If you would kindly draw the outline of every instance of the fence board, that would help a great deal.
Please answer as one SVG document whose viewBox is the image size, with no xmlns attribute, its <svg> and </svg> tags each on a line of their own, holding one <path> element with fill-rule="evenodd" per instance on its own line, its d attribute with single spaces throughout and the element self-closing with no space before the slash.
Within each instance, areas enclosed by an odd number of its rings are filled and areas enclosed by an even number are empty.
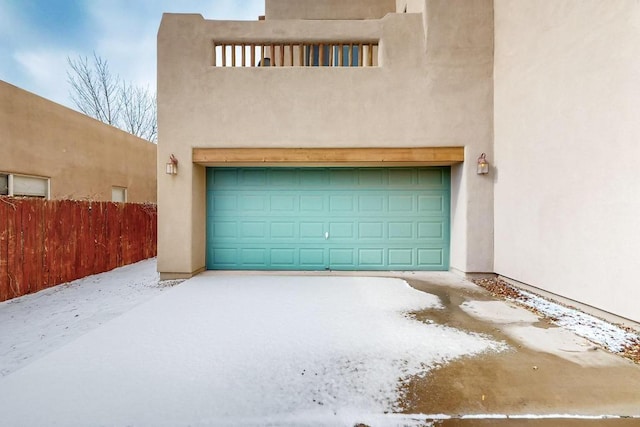
<svg viewBox="0 0 640 427">
<path fill-rule="evenodd" d="M 75 232 L 75 227 L 73 227 L 73 217 L 76 206 L 74 201 L 68 200 L 63 200 L 62 203 L 66 206 L 61 216 L 63 243 L 63 247 L 64 249 L 61 262 L 63 266 L 62 277 L 62 282 L 68 282 L 73 280 L 76 278 L 73 272 L 75 264 L 75 248 L 77 241 L 77 236 Z"/>
<path fill-rule="evenodd" d="M 50 203 L 50 213 L 52 216 L 52 220 L 50 224 L 51 228 L 50 245 L 51 252 L 50 267 L 50 286 L 54 285 L 57 283 L 62 283 L 60 272 L 62 267 L 61 264 L 62 243 L 63 239 L 61 236 L 60 211 L 59 206 L 61 205 Z"/>
<path fill-rule="evenodd" d="M 14 216 L 15 218 L 16 205 L 12 203 L 12 208 L 5 211 L 6 215 L 6 246 L 7 254 L 6 263 L 7 267 L 5 284 L 6 288 L 2 291 L 7 299 L 13 298 L 14 291 L 12 292 L 15 263 L 15 251 L 14 249 L 15 233 Z"/>
<path fill-rule="evenodd" d="M 135 219 L 130 214 L 130 212 L 125 212 L 123 224 L 124 226 L 123 238 L 122 241 L 124 262 L 126 263 L 132 256 L 131 251 L 132 253 L 131 243 L 129 238 L 134 232 L 134 228 L 132 224 Z M 127 206 L 123 206 L 124 211 L 128 211 Z"/>
<path fill-rule="evenodd" d="M 156 256 L 157 214 L 155 205 L 113 203 L 109 202 L 57 201 L 0 197 L 0 302 L 9 299 L 93 274 L 104 272 L 123 265 Z"/>
<path fill-rule="evenodd" d="M 93 266 L 92 263 L 92 259 L 89 255 L 85 244 L 86 240 L 85 236 L 90 235 L 91 231 L 89 227 L 89 218 L 90 212 L 88 207 L 77 209 L 75 213 L 77 228 L 79 235 L 83 237 L 80 249 L 76 253 L 76 265 L 78 268 L 77 274 L 81 277 L 91 274 Z"/>
<path fill-rule="evenodd" d="M 115 263 L 111 264 L 109 261 L 110 257 L 106 256 L 109 247 L 108 220 L 109 206 L 113 205 L 118 206 L 118 203 L 109 203 L 100 205 L 99 215 L 94 216 L 95 220 L 93 227 L 99 231 L 96 233 L 98 237 L 96 244 L 95 257 L 97 264 L 97 268 L 107 270 L 114 268 L 113 266 L 122 265 L 117 263 L 117 257 Z M 119 232 L 114 237 L 120 239 Z M 117 246 L 115 248 L 117 251 Z"/>
<path fill-rule="evenodd" d="M 110 269 L 107 263 L 104 261 L 107 257 L 105 250 L 108 249 L 104 243 L 104 235 L 106 239 L 104 224 L 107 222 L 105 216 L 107 211 L 105 204 L 94 204 L 89 212 L 88 210 L 90 220 L 88 226 L 94 239 L 86 242 L 86 247 L 87 255 L 91 261 L 91 268 L 97 270 L 105 270 Z"/>
<path fill-rule="evenodd" d="M 17 200 L 14 215 L 10 216 L 10 221 L 14 228 L 13 232 L 10 235 L 9 259 L 10 267 L 14 272 L 10 276 L 11 287 L 10 289 L 12 298 L 22 294 L 22 286 L 23 272 L 22 265 L 23 261 L 22 250 L 22 211 L 23 205 L 20 200 Z M 13 252 L 13 257 L 11 257 L 11 252 Z"/>
<path fill-rule="evenodd" d="M 44 233 L 44 214 L 45 204 L 33 204 L 34 212 L 34 233 L 33 238 L 34 252 L 33 285 L 32 292 L 36 292 L 42 290 L 44 287 L 44 279 L 43 275 L 45 266 L 44 261 L 44 243 L 42 245 Z"/>
<path fill-rule="evenodd" d="M 108 268 L 114 268 L 121 263 L 121 258 L 120 243 L 121 237 L 121 230 L 120 223 L 118 220 L 120 208 L 118 204 L 112 203 L 106 205 L 106 217 L 105 215 L 106 223 L 107 248 L 108 260 Z"/>
<path fill-rule="evenodd" d="M 9 210 L 14 208 L 8 201 L 0 199 L 0 301 L 8 299 L 9 280 L 8 271 L 9 273 L 8 264 L 8 217 L 10 213 Z"/>
<path fill-rule="evenodd" d="M 22 255 L 23 257 L 21 265 L 23 270 L 21 287 L 22 285 L 21 293 L 28 293 L 33 292 L 31 285 L 34 279 L 33 271 L 37 268 L 37 264 L 34 258 L 36 242 L 35 241 L 35 222 L 33 204 L 25 203 L 21 203 L 22 205 L 21 219 L 22 223 Z"/>
<path fill-rule="evenodd" d="M 47 202 L 44 206 L 44 212 L 43 237 L 44 241 L 43 245 L 44 249 L 43 258 L 44 256 L 43 263 L 44 267 L 43 272 L 43 288 L 46 288 L 55 284 L 55 280 L 52 276 L 53 272 L 52 272 L 54 261 L 54 251 L 53 242 L 54 240 L 53 235 L 55 227 L 55 219 L 53 209 L 53 205 Z"/>
</svg>

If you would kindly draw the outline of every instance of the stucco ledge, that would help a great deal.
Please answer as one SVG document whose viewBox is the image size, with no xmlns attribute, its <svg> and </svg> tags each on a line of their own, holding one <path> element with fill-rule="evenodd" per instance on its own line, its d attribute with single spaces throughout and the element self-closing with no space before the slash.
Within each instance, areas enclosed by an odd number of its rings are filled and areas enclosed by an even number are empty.
<svg viewBox="0 0 640 427">
<path fill-rule="evenodd" d="M 177 280 L 188 279 L 204 271 L 205 271 L 205 267 L 202 267 L 190 273 L 176 272 L 160 272 L 160 281 L 171 280 Z"/>
</svg>

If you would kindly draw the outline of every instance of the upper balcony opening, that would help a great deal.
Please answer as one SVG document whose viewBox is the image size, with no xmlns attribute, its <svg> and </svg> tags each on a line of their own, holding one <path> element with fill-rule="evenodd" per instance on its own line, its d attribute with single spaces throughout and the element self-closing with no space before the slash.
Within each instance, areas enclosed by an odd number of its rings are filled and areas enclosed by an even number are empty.
<svg viewBox="0 0 640 427">
<path fill-rule="evenodd" d="M 337 67 L 378 67 L 378 41 L 348 41 L 302 42 L 248 42 L 239 43 L 215 41 L 213 45 L 213 67 L 310 67 L 314 66 Z"/>
</svg>

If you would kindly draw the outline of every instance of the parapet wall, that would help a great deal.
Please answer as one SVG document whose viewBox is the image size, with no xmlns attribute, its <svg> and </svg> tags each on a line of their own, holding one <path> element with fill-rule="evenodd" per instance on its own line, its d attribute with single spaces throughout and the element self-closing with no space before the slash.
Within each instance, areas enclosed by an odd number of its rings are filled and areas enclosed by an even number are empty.
<svg viewBox="0 0 640 427">
<path fill-rule="evenodd" d="M 127 188 L 127 202 L 156 202 L 156 145 L 53 102 L 4 82 L 0 81 L 0 173 L 31 175 L 50 179 L 50 199 L 78 199 L 112 201 L 112 187 Z"/>
</svg>

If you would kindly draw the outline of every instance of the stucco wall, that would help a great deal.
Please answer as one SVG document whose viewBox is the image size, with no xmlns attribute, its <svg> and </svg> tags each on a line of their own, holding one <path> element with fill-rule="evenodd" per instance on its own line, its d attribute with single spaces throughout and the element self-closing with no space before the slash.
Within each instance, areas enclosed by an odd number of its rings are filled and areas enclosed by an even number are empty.
<svg viewBox="0 0 640 427">
<path fill-rule="evenodd" d="M 343 0 L 265 0 L 265 15 L 267 20 L 272 19 L 295 19 L 330 20 L 336 19 L 340 20 L 375 19 L 381 18 L 388 13 L 395 12 L 395 0 L 351 0 L 347 1 Z"/>
<path fill-rule="evenodd" d="M 495 101 L 495 164 L 497 168 L 495 191 L 495 271 L 500 274 L 640 322 L 638 274 L 640 263 L 640 233 L 638 229 L 640 167 L 640 122 L 638 114 L 640 110 L 640 3 L 634 0 L 599 1 L 571 0 L 538 1 L 496 0 Z"/>
<path fill-rule="evenodd" d="M 0 172 L 40 176 L 50 178 L 51 199 L 85 199 L 110 201 L 112 196 L 112 186 L 127 187 L 128 202 L 156 202 L 156 145 L 4 82 L 0 81 Z"/>
<path fill-rule="evenodd" d="M 200 15 L 164 15 L 158 37 L 159 156 L 159 268 L 161 272 L 190 273 L 204 267 L 204 227 L 205 221 L 203 168 L 191 163 L 192 147 L 402 147 L 465 146 L 469 162 L 453 168 L 453 207 L 451 266 L 462 271 L 492 271 L 492 182 L 475 174 L 475 160 L 482 151 L 491 155 L 492 129 L 492 109 L 493 17 L 491 0 L 478 0 L 470 7 L 466 0 L 429 1 L 430 13 L 429 36 L 426 43 L 423 14 L 390 14 L 379 20 L 353 21 L 307 21 L 301 20 L 252 22 L 204 21 Z M 379 67 L 291 67 L 235 68 L 212 67 L 212 40 L 257 41 L 311 41 L 334 40 L 380 39 Z M 163 164 L 172 152 L 180 159 L 180 173 L 176 176 L 163 176 Z"/>
<path fill-rule="evenodd" d="M 396 13 L 422 13 L 425 11 L 428 0 L 396 0 Z"/>
</svg>

